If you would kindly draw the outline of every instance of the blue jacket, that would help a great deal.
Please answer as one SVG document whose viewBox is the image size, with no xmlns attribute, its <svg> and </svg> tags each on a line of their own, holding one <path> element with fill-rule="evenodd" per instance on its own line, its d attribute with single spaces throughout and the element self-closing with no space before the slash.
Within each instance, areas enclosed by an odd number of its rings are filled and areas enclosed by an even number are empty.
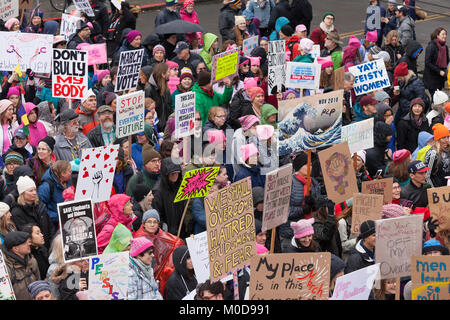
<svg viewBox="0 0 450 320">
<path fill-rule="evenodd" d="M 251 0 L 248 5 L 247 11 L 248 10 L 254 14 L 260 21 L 260 28 L 267 28 L 269 23 L 270 17 L 271 9 L 275 7 L 275 4 L 273 0 L 268 1 L 263 9 L 259 7 L 255 0 Z"/>
<path fill-rule="evenodd" d="M 48 213 L 50 217 L 51 221 L 56 223 L 59 221 L 57 207 L 57 203 L 65 202 L 62 194 L 65 189 L 60 183 L 51 171 L 50 167 L 44 174 L 41 180 L 42 182 L 37 191 L 40 200 L 46 205 Z M 53 194 L 50 194 L 50 187 L 49 183 L 44 180 L 49 180 L 53 182 Z M 71 186 L 70 185 L 70 179 L 67 183 L 67 187 Z"/>
<path fill-rule="evenodd" d="M 134 161 L 138 170 L 141 171 L 143 167 L 142 152 L 142 146 L 137 143 L 133 143 L 131 148 L 132 152 L 132 158 Z"/>
<path fill-rule="evenodd" d="M 360 102 L 357 102 L 354 107 L 354 109 L 356 116 L 354 119 L 354 122 L 357 122 L 369 119 L 370 118 L 375 117 L 376 114 L 374 114 L 371 116 L 364 114 L 360 105 Z"/>
<path fill-rule="evenodd" d="M 412 159 L 415 160 L 416 160 L 416 158 L 420 149 L 424 148 L 427 144 L 427 143 L 430 139 L 434 138 L 433 134 L 430 133 L 426 131 L 421 131 L 418 136 L 418 146 L 414 151 L 412 154 Z"/>
<path fill-rule="evenodd" d="M 193 200 L 192 209 L 192 215 L 194 222 L 194 234 L 197 234 L 206 231 L 206 220 L 204 204 L 204 198 L 197 198 Z"/>
<path fill-rule="evenodd" d="M 243 179 L 247 177 L 251 177 L 252 188 L 259 187 L 263 187 L 264 189 L 266 177 L 265 175 L 261 175 L 261 168 L 258 164 L 257 166 L 251 167 L 243 166 L 236 175 L 234 181 L 235 182 Z"/>
</svg>

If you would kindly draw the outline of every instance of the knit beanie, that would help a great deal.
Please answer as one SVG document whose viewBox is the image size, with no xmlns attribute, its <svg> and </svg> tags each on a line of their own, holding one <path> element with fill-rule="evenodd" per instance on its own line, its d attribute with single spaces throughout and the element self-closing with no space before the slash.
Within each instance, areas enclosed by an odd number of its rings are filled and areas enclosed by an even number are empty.
<svg viewBox="0 0 450 320">
<path fill-rule="evenodd" d="M 271 125 L 259 125 L 256 127 L 257 135 L 257 136 L 260 141 L 264 141 L 269 139 L 273 136 L 275 128 Z"/>
<path fill-rule="evenodd" d="M 258 255 L 263 254 L 269 251 L 265 246 L 258 243 L 256 243 L 256 247 L 257 253 Z"/>
<path fill-rule="evenodd" d="M 220 144 L 226 141 L 226 137 L 224 131 L 222 130 L 211 129 L 206 131 L 208 138 L 208 142 L 211 144 L 215 145 Z"/>
<path fill-rule="evenodd" d="M 423 246 L 422 253 L 424 255 L 432 251 L 439 251 L 443 254 L 441 255 L 449 255 L 449 249 L 441 244 L 438 240 L 433 239 L 425 242 Z"/>
<path fill-rule="evenodd" d="M 81 160 L 78 158 L 73 159 L 75 160 L 70 161 L 71 168 L 72 172 L 79 172 L 79 167 L 81 163 Z"/>
<path fill-rule="evenodd" d="M 401 149 L 394 152 L 393 156 L 393 160 L 394 164 L 399 164 L 407 160 L 411 153 L 409 150 L 405 149 Z"/>
<path fill-rule="evenodd" d="M 290 225 L 294 233 L 294 237 L 298 239 L 301 238 L 305 237 L 309 235 L 313 235 L 314 234 L 314 230 L 312 224 L 313 224 L 315 220 L 314 218 L 309 218 L 311 219 L 302 219 L 296 222 L 291 222 Z"/>
<path fill-rule="evenodd" d="M 235 16 L 235 24 L 236 26 L 242 23 L 246 23 L 246 21 L 244 16 Z"/>
<path fill-rule="evenodd" d="M 28 285 L 28 290 L 33 299 L 41 292 L 43 291 L 47 291 L 51 292 L 50 284 L 46 281 L 40 280 L 36 281 L 35 281 Z"/>
<path fill-rule="evenodd" d="M 185 8 L 189 5 L 194 5 L 194 0 L 185 0 L 183 3 L 183 8 Z"/>
<path fill-rule="evenodd" d="M 262 88 L 255 86 L 257 87 L 252 87 L 247 89 L 247 92 L 249 96 L 251 101 L 253 102 L 253 101 L 258 94 L 260 94 L 264 95 L 264 92 Z"/>
<path fill-rule="evenodd" d="M 113 92 L 106 91 L 102 94 L 106 105 L 111 105 L 112 101 L 117 98 L 117 95 Z"/>
<path fill-rule="evenodd" d="M 292 159 L 292 161 L 294 172 L 296 172 L 302 168 L 303 166 L 307 164 L 307 161 L 308 157 L 306 153 L 302 151 L 299 153 L 294 155 Z"/>
<path fill-rule="evenodd" d="M 159 223 L 160 221 L 160 217 L 158 211 L 154 209 L 150 209 L 143 214 L 142 223 L 145 223 L 147 219 L 152 218 L 156 219 Z"/>
<path fill-rule="evenodd" d="M 131 43 L 137 36 L 141 36 L 142 38 L 142 34 L 139 31 L 135 30 L 131 30 L 131 31 L 127 33 L 128 34 L 124 37 L 126 37 L 129 43 Z"/>
<path fill-rule="evenodd" d="M 256 154 L 259 154 L 259 152 L 256 146 L 252 143 L 244 145 L 243 144 L 240 148 L 240 150 L 242 154 L 242 158 L 244 162 L 246 161 L 252 156 Z"/>
<path fill-rule="evenodd" d="M 20 96 L 20 88 L 17 86 L 12 86 L 14 87 L 10 87 L 7 94 L 7 98 L 8 100 L 11 95 L 15 95 Z"/>
<path fill-rule="evenodd" d="M 294 31 L 292 27 L 288 24 L 287 24 L 283 26 L 280 31 L 285 35 L 285 36 L 290 37 L 293 35 Z"/>
<path fill-rule="evenodd" d="M 403 216 L 404 214 L 403 207 L 397 204 L 387 204 L 382 206 L 382 219 L 394 218 Z"/>
<path fill-rule="evenodd" d="M 2 99 L 1 101 L 0 99 L 0 114 L 1 114 L 6 111 L 9 106 L 13 105 L 13 104 L 10 100 L 6 99 Z"/>
<path fill-rule="evenodd" d="M 251 128 L 255 123 L 259 123 L 260 122 L 259 118 L 254 115 L 246 115 L 239 118 L 238 119 L 240 123 L 243 130 L 245 131 Z"/>
<path fill-rule="evenodd" d="M 50 136 L 46 136 L 46 137 L 40 140 L 39 142 L 43 142 L 44 143 L 49 147 L 52 152 L 53 152 L 55 143 L 55 139 L 54 138 Z"/>
<path fill-rule="evenodd" d="M 432 128 L 433 130 L 434 140 L 437 141 L 441 139 L 441 138 L 448 137 L 450 136 L 450 133 L 447 127 L 440 123 L 436 123 Z"/>
<path fill-rule="evenodd" d="M 138 202 L 140 202 L 153 190 L 145 184 L 136 184 L 135 188 L 132 191 L 134 199 Z"/>
<path fill-rule="evenodd" d="M 22 165 L 24 164 L 24 160 L 23 156 L 19 153 L 14 151 L 10 151 L 12 152 L 7 153 L 4 159 L 4 161 L 5 165 L 12 164 L 17 164 Z"/>
<path fill-rule="evenodd" d="M 330 275 L 330 280 L 334 279 L 337 274 L 345 269 L 346 264 L 345 263 L 342 259 L 337 256 L 333 254 L 331 254 L 331 258 Z"/>
<path fill-rule="evenodd" d="M 401 62 L 403 63 L 398 64 L 396 68 L 394 70 L 394 77 L 403 76 L 409 75 L 408 74 L 408 66 L 406 62 Z"/>
<path fill-rule="evenodd" d="M 193 81 L 194 81 L 194 78 L 192 72 L 190 68 L 184 67 L 186 68 L 182 68 L 180 72 L 181 72 L 180 77 L 180 83 L 184 78 L 188 77 L 189 78 Z"/>
<path fill-rule="evenodd" d="M 366 35 L 366 40 L 370 42 L 376 42 L 378 38 L 377 30 L 372 30 L 374 31 L 367 32 Z"/>
<path fill-rule="evenodd" d="M 152 242 L 145 237 L 137 237 L 139 238 L 130 239 L 131 246 L 130 251 L 130 256 L 135 257 L 149 248 L 154 246 Z"/>
<path fill-rule="evenodd" d="M 97 73 L 97 79 L 99 83 L 101 82 L 106 75 L 110 75 L 110 71 L 108 70 L 99 70 Z"/>
<path fill-rule="evenodd" d="M 252 190 L 253 206 L 255 207 L 260 203 L 264 202 L 264 188 L 262 187 L 253 187 Z"/>
<path fill-rule="evenodd" d="M 143 163 L 144 165 L 148 163 L 150 161 L 156 158 L 157 158 L 161 159 L 161 155 L 151 146 L 149 144 L 145 144 L 143 148 L 142 149 L 142 155 Z"/>
<path fill-rule="evenodd" d="M 30 177 L 26 176 L 20 176 L 16 184 L 19 195 L 20 195 L 24 192 L 34 187 L 35 188 L 36 188 L 36 184 L 35 183 Z"/>
<path fill-rule="evenodd" d="M 433 96 L 433 104 L 436 105 L 442 104 L 448 101 L 448 95 L 444 92 L 437 89 Z"/>
<path fill-rule="evenodd" d="M 376 232 L 375 226 L 375 222 L 372 220 L 367 220 L 363 222 L 360 227 L 360 238 L 363 239 L 367 238 L 368 237 Z"/>
<path fill-rule="evenodd" d="M 7 213 L 11 210 L 10 209 L 9 205 L 3 202 L 0 202 L 0 218 L 1 218 Z"/>
<path fill-rule="evenodd" d="M 366 151 L 364 150 L 359 151 L 357 152 L 357 156 L 361 158 L 364 163 L 366 162 Z"/>
<path fill-rule="evenodd" d="M 252 77 L 254 78 L 245 78 L 243 84 L 244 82 L 244 89 L 247 90 L 250 88 L 255 87 L 257 87 L 257 77 Z"/>
<path fill-rule="evenodd" d="M 11 28 L 15 23 L 20 24 L 19 20 L 15 18 L 11 18 L 9 19 L 5 22 L 5 26 L 9 31 Z"/>
<path fill-rule="evenodd" d="M 177 64 L 176 62 L 169 60 L 166 61 L 166 62 L 169 67 L 169 69 L 179 68 L 178 62 Z"/>
<path fill-rule="evenodd" d="M 312 52 L 314 44 L 314 42 L 308 38 L 304 38 L 300 40 L 300 44 L 299 44 L 302 50 L 303 51 L 307 54 L 310 54 Z"/>
<path fill-rule="evenodd" d="M 159 44 L 157 45 L 153 48 L 153 55 L 154 55 L 156 51 L 162 51 L 165 55 L 165 52 L 166 54 L 165 49 L 162 45 Z"/>
<path fill-rule="evenodd" d="M 445 104 L 444 109 L 447 113 L 450 113 L 450 102 L 449 102 Z"/>
<path fill-rule="evenodd" d="M 205 86 L 210 83 L 211 79 L 211 73 L 207 71 L 201 71 L 198 75 L 198 81 L 197 79 L 198 84 L 200 87 Z"/>
<path fill-rule="evenodd" d="M 333 66 L 333 62 L 331 56 L 327 56 L 325 57 L 317 57 L 317 61 L 320 65 L 321 63 L 321 68 L 322 70 L 328 67 Z"/>
<path fill-rule="evenodd" d="M 332 18 L 335 18 L 335 16 L 333 12 L 329 11 L 327 12 L 325 12 L 322 17 L 322 21 L 324 21 L 326 16 L 330 15 L 334 17 Z"/>
<path fill-rule="evenodd" d="M 10 232 L 5 236 L 3 245 L 4 245 L 6 249 L 10 250 L 12 247 L 23 244 L 25 242 L 30 238 L 31 238 L 31 234 L 27 232 L 19 231 L 13 231 L 11 232 Z"/>
<path fill-rule="evenodd" d="M 356 36 L 352 35 L 349 39 L 348 45 L 351 46 L 355 47 L 355 48 L 359 49 L 361 45 L 360 41 Z"/>
<path fill-rule="evenodd" d="M 371 47 L 369 50 L 369 52 L 372 56 L 378 54 L 382 51 L 381 48 L 375 45 L 376 46 Z"/>
<path fill-rule="evenodd" d="M 411 100 L 410 104 L 410 108 L 411 108 L 415 105 L 417 104 L 421 105 L 423 110 L 425 110 L 425 104 L 422 98 L 418 97 Z"/>
</svg>

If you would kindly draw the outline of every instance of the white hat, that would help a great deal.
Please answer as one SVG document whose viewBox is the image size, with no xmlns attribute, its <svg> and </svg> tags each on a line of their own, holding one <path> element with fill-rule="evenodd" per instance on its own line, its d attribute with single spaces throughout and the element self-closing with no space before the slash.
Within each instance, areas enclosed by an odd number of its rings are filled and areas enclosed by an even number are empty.
<svg viewBox="0 0 450 320">
<path fill-rule="evenodd" d="M 6 213 L 10 211 L 10 209 L 9 205 L 3 202 L 0 202 L 0 218 L 2 218 Z"/>
<path fill-rule="evenodd" d="M 389 62 L 391 58 L 390 57 L 389 53 L 385 51 L 380 51 L 379 53 L 372 55 L 374 59 L 383 59 L 384 62 Z"/>
<path fill-rule="evenodd" d="M 88 93 L 81 99 L 81 103 L 85 102 L 90 96 L 96 96 L 96 94 L 92 91 L 94 90 L 90 89 L 86 92 Z"/>
<path fill-rule="evenodd" d="M 438 105 L 443 104 L 448 101 L 448 96 L 445 92 L 438 90 L 437 89 L 433 96 L 433 103 L 434 105 Z"/>
<path fill-rule="evenodd" d="M 359 156 L 365 164 L 366 160 L 366 151 L 364 150 L 359 151 L 357 152 L 357 156 Z"/>
<path fill-rule="evenodd" d="M 16 183 L 19 195 L 20 195 L 24 192 L 34 187 L 35 189 L 36 185 L 35 182 L 28 176 L 21 176 Z"/>
<path fill-rule="evenodd" d="M 312 52 L 314 44 L 314 42 L 308 38 L 304 38 L 300 40 L 300 46 L 303 51 L 308 54 Z"/>
</svg>

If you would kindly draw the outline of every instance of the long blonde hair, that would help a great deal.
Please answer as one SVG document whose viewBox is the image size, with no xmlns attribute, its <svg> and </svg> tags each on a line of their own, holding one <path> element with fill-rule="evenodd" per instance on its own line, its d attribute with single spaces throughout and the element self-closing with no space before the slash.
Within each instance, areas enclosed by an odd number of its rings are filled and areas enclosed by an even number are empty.
<svg viewBox="0 0 450 320">
<path fill-rule="evenodd" d="M 50 255 L 54 255 L 55 257 L 56 262 L 60 265 L 64 264 L 63 250 L 62 243 L 61 235 L 59 232 L 54 238 L 51 243 L 50 251 Z"/>
<path fill-rule="evenodd" d="M 390 44 L 391 43 L 391 39 L 395 36 L 397 37 L 397 47 L 399 44 L 399 35 L 397 31 L 395 30 L 391 30 L 386 36 L 385 40 L 385 44 L 386 46 Z"/>
<path fill-rule="evenodd" d="M 8 215 L 4 214 L 0 219 L 0 233 L 4 235 L 12 231 L 18 230 L 17 229 L 13 221 L 12 220 L 8 222 L 6 216 Z"/>
</svg>

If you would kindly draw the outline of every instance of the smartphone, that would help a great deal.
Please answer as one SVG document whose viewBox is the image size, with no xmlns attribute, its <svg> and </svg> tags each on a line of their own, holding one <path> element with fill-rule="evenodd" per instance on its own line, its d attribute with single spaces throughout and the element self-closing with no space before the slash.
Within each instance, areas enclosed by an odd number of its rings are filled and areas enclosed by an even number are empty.
<svg viewBox="0 0 450 320">
<path fill-rule="evenodd" d="M 374 179 L 378 179 L 379 176 L 381 176 L 383 170 L 381 169 L 379 169 L 376 173 L 374 177 Z"/>
</svg>

